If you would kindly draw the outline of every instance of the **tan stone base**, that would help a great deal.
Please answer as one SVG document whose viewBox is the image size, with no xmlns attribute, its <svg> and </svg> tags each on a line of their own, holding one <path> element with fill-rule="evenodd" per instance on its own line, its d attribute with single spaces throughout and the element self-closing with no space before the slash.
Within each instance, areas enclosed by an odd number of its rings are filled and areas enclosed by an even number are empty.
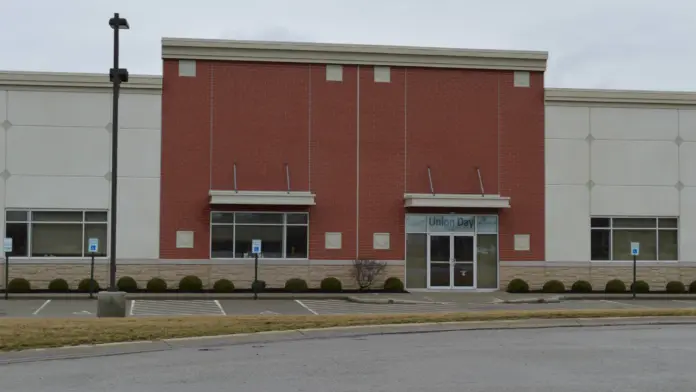
<svg viewBox="0 0 696 392">
<path fill-rule="evenodd" d="M 562 281 L 568 289 L 578 280 L 585 280 L 591 283 L 595 290 L 603 290 L 608 280 L 619 279 L 628 285 L 633 281 L 633 270 L 632 265 L 610 266 L 599 266 L 589 265 L 585 267 L 568 267 L 556 265 L 541 266 L 500 266 L 501 279 L 500 284 L 500 289 L 504 291 L 511 279 L 520 278 L 529 283 L 531 289 L 541 289 L 544 283 L 553 279 Z M 665 285 L 670 281 L 680 281 L 687 286 L 696 279 L 696 266 L 683 266 L 678 264 L 659 266 L 643 266 L 639 264 L 637 270 L 637 280 L 645 280 L 653 291 L 661 291 L 665 289 Z"/>
<path fill-rule="evenodd" d="M 133 277 L 141 288 L 145 288 L 148 281 L 155 277 L 163 278 L 170 288 L 177 288 L 181 278 L 188 275 L 195 275 L 202 280 L 205 288 L 211 288 L 216 281 L 223 278 L 231 280 L 238 289 L 249 289 L 254 278 L 254 265 L 196 264 L 173 264 L 167 265 L 166 260 L 156 264 L 124 264 L 118 266 L 117 279 L 124 276 Z M 268 288 L 283 288 L 287 279 L 298 278 L 306 280 L 310 288 L 318 288 L 322 279 L 329 277 L 336 277 L 341 281 L 345 289 L 357 289 L 355 280 L 352 276 L 353 266 L 349 265 L 259 265 L 259 279 L 266 281 Z M 90 277 L 90 264 L 10 264 L 9 279 L 23 278 L 29 281 L 33 289 L 47 289 L 50 281 L 59 278 L 65 279 L 74 290 L 82 279 Z M 404 280 L 404 265 L 388 265 L 383 273 L 373 284 L 373 288 L 378 289 L 382 288 L 385 279 L 393 276 Z M 95 278 L 102 289 L 108 287 L 109 271 L 108 264 L 97 264 L 95 268 Z M 4 287 L 4 265 L 0 264 L 0 287 Z"/>
</svg>

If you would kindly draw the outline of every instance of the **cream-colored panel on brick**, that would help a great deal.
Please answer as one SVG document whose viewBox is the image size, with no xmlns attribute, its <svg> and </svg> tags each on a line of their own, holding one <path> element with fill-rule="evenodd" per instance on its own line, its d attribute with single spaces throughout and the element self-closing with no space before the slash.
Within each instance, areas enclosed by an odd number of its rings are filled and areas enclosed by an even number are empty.
<svg viewBox="0 0 696 392">
<path fill-rule="evenodd" d="M 515 71 L 514 74 L 514 87 L 530 87 L 530 73 L 527 71 Z"/>
<path fill-rule="evenodd" d="M 591 130 L 594 137 L 600 139 L 639 140 L 667 140 L 672 141 L 678 136 L 678 114 L 676 109 L 619 108 L 591 108 Z"/>
<path fill-rule="evenodd" d="M 590 120 L 589 108 L 585 107 L 547 106 L 546 106 L 545 115 L 545 126 L 546 138 L 579 139 L 584 140 L 589 134 L 589 118 Z"/>
<path fill-rule="evenodd" d="M 161 151 L 161 131 L 152 129 L 121 129 L 119 136 L 119 177 L 135 177 L 160 178 Z"/>
<path fill-rule="evenodd" d="M 194 248 L 194 231 L 176 231 L 176 248 Z"/>
<path fill-rule="evenodd" d="M 589 169 L 590 165 L 589 160 L 590 155 L 588 142 L 584 140 L 560 139 L 547 139 L 545 151 L 546 155 L 546 185 L 566 184 L 585 185 L 589 179 Z"/>
<path fill-rule="evenodd" d="M 590 191 L 585 185 L 551 185 L 546 187 L 546 209 L 545 216 L 546 228 L 545 232 L 546 260 L 551 261 L 587 261 L 590 257 L 590 233 L 589 229 L 590 215 Z"/>
<path fill-rule="evenodd" d="M 182 77 L 195 77 L 196 75 L 196 61 L 194 60 L 179 60 L 179 76 Z"/>
<path fill-rule="evenodd" d="M 661 141 L 617 141 L 595 140 L 592 145 L 592 179 L 596 184 L 607 185 L 657 185 L 674 186 L 678 180 L 678 145 L 672 141 L 667 142 Z"/>
<path fill-rule="evenodd" d="M 390 67 L 386 66 L 375 66 L 374 69 L 374 81 L 378 83 L 390 83 L 391 80 L 390 75 Z"/>
<path fill-rule="evenodd" d="M 696 110 L 679 110 L 679 132 L 680 136 L 683 140 L 690 141 L 696 141 Z"/>
<path fill-rule="evenodd" d="M 110 135 L 103 127 L 95 128 L 89 128 L 14 126 L 7 133 L 7 170 L 13 175 L 49 175 L 72 176 L 104 176 L 109 169 Z"/>
<path fill-rule="evenodd" d="M 21 208 L 89 209 L 109 209 L 110 182 L 103 177 L 86 177 L 26 176 L 12 175 L 6 182 L 6 207 Z"/>
<path fill-rule="evenodd" d="M 696 238 L 696 187 L 686 187 L 681 192 L 681 201 L 679 223 L 679 255 L 680 261 L 685 261 L 696 262 L 696 241 L 693 240 Z"/>
<path fill-rule="evenodd" d="M 679 147 L 680 179 L 684 186 L 696 186 L 696 142 L 684 142 Z"/>
<path fill-rule="evenodd" d="M 9 91 L 8 118 L 13 125 L 56 126 L 70 126 L 103 127 L 110 121 L 111 104 L 111 95 L 106 93 L 85 93 L 18 91 Z"/>
<path fill-rule="evenodd" d="M 390 233 L 374 233 L 373 236 L 373 249 L 383 250 L 387 250 L 390 249 Z"/>
<path fill-rule="evenodd" d="M 325 234 L 325 249 L 341 249 L 342 247 L 342 233 L 338 232 L 328 232 L 326 233 Z"/>
<path fill-rule="evenodd" d="M 160 185 L 159 178 L 119 178 L 118 187 L 118 224 L 117 235 L 119 239 L 117 253 L 120 257 L 138 259 L 159 258 L 159 235 Z"/>
<path fill-rule="evenodd" d="M 326 66 L 326 80 L 329 81 L 342 81 L 343 79 L 343 69 L 342 65 L 337 65 L 329 64 L 327 65 Z"/>
<path fill-rule="evenodd" d="M 122 129 L 126 128 L 143 129 L 154 129 L 159 130 L 161 127 L 161 95 L 143 94 L 121 94 L 119 104 L 119 127 Z"/>
<path fill-rule="evenodd" d="M 591 215 L 662 216 L 679 216 L 679 191 L 673 186 L 605 186 L 597 185 L 592 189 L 591 196 Z"/>
<path fill-rule="evenodd" d="M 6 112 L 7 104 L 7 100 L 8 92 L 3 90 L 0 90 L 0 131 L 2 128 L 2 124 L 7 118 L 7 110 Z"/>
</svg>

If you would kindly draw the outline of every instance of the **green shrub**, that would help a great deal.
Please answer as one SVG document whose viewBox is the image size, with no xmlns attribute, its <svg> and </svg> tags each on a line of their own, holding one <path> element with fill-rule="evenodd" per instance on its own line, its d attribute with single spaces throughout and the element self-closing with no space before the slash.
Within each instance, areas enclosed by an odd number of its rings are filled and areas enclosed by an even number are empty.
<svg viewBox="0 0 696 392">
<path fill-rule="evenodd" d="M 159 293 L 164 292 L 167 290 L 167 285 L 166 281 L 160 278 L 156 277 L 149 280 L 146 285 L 146 290 L 149 292 Z"/>
<path fill-rule="evenodd" d="M 117 282 L 117 286 L 120 291 L 129 292 L 137 292 L 138 288 L 138 285 L 134 278 L 133 278 L 129 276 L 122 276 Z"/>
<path fill-rule="evenodd" d="M 31 286 L 29 281 L 23 278 L 13 278 L 8 284 L 8 292 L 15 293 L 27 293 L 31 291 Z"/>
<path fill-rule="evenodd" d="M 563 293 L 566 291 L 565 286 L 562 281 L 556 280 L 551 280 L 546 282 L 543 286 L 542 291 L 545 293 Z"/>
<path fill-rule="evenodd" d="M 631 284 L 631 289 L 632 293 L 635 284 L 635 292 L 638 293 L 647 293 L 650 291 L 650 287 L 648 283 L 647 282 L 642 280 L 635 281 L 637 282 Z"/>
<path fill-rule="evenodd" d="M 689 288 L 689 293 L 696 293 L 696 281 L 694 281 L 690 283 Z"/>
<path fill-rule="evenodd" d="M 251 289 L 256 292 L 262 292 L 266 287 L 266 282 L 262 280 L 257 280 L 252 282 Z"/>
<path fill-rule="evenodd" d="M 591 293 L 593 289 L 592 284 L 587 281 L 583 280 L 579 280 L 574 283 L 573 284 L 571 288 L 571 292 L 576 293 Z"/>
<path fill-rule="evenodd" d="M 327 277 L 322 280 L 320 284 L 320 287 L 322 291 L 331 292 L 338 292 L 342 291 L 342 283 L 338 278 L 332 277 Z"/>
<path fill-rule="evenodd" d="M 91 289 L 93 293 L 100 291 L 100 287 L 97 281 L 89 278 L 86 278 L 81 280 L 78 284 L 78 291 L 81 292 L 90 292 Z M 92 285 L 90 285 L 90 282 L 92 282 Z"/>
<path fill-rule="evenodd" d="M 199 277 L 191 275 L 182 278 L 179 283 L 179 290 L 186 292 L 195 292 L 202 291 L 203 287 L 203 283 Z"/>
<path fill-rule="evenodd" d="M 665 287 L 666 292 L 676 294 L 680 294 L 685 292 L 686 288 L 684 284 L 680 281 L 671 281 L 666 284 L 666 289 Z"/>
<path fill-rule="evenodd" d="M 529 291 L 529 286 L 527 282 L 521 279 L 517 278 L 515 278 L 508 283 L 507 290 L 505 290 L 509 293 L 528 293 Z"/>
<path fill-rule="evenodd" d="M 608 293 L 622 293 L 626 292 L 626 286 L 624 282 L 619 279 L 613 279 L 609 281 L 608 281 L 605 287 L 605 292 Z"/>
<path fill-rule="evenodd" d="M 232 281 L 231 281 L 227 279 L 221 279 L 217 281 L 216 281 L 213 286 L 213 291 L 217 293 L 230 293 L 234 291 L 235 287 Z"/>
<path fill-rule="evenodd" d="M 48 285 L 48 290 L 54 292 L 68 292 L 70 289 L 69 283 L 66 280 L 59 278 L 50 281 Z"/>
<path fill-rule="evenodd" d="M 302 279 L 298 278 L 292 278 L 288 280 L 287 280 L 285 284 L 285 290 L 291 292 L 304 292 L 308 290 L 308 286 L 306 281 Z"/>
<path fill-rule="evenodd" d="M 390 277 L 385 280 L 384 285 L 384 289 L 385 291 L 394 292 L 403 292 L 404 290 L 404 284 L 399 278 L 395 277 Z"/>
</svg>

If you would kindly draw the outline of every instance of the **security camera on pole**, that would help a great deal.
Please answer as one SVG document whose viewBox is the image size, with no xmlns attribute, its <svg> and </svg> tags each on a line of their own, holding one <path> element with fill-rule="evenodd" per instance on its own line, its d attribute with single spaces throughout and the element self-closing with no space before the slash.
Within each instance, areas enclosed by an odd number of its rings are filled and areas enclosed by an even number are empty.
<svg viewBox="0 0 696 392">
<path fill-rule="evenodd" d="M 110 263 L 109 286 L 108 291 L 103 291 L 98 294 L 98 302 L 97 317 L 126 317 L 126 293 L 118 291 L 116 284 L 116 246 L 117 196 L 118 166 L 118 117 L 120 84 L 128 81 L 128 71 L 124 68 L 119 68 L 119 33 L 121 29 L 129 29 L 128 21 L 116 13 L 108 22 L 114 32 L 113 43 L 113 66 L 110 70 L 109 76 L 113 86 L 112 132 L 111 199 L 110 222 Z"/>
</svg>

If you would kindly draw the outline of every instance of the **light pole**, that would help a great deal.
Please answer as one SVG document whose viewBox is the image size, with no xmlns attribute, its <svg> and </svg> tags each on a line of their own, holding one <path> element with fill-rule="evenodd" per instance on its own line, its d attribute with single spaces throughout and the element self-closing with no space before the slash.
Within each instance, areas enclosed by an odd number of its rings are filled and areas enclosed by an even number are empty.
<svg viewBox="0 0 696 392">
<path fill-rule="evenodd" d="M 109 286 L 108 291 L 99 293 L 98 297 L 97 312 L 97 317 L 126 317 L 126 302 L 125 293 L 119 292 L 116 283 L 116 244 L 117 202 L 118 162 L 118 116 L 120 84 L 128 81 L 128 71 L 124 68 L 119 68 L 119 30 L 124 29 L 129 29 L 128 21 L 115 13 L 109 21 L 109 25 L 114 31 L 113 48 L 114 52 L 113 59 L 114 64 L 109 73 L 110 80 L 113 84 L 112 134 L 111 196 L 110 237 L 110 263 Z"/>
<path fill-rule="evenodd" d="M 118 138 L 119 128 L 118 124 L 120 83 L 128 82 L 128 71 L 124 68 L 119 68 L 119 31 L 122 29 L 129 29 L 129 25 L 127 19 L 119 17 L 119 13 L 115 13 L 113 18 L 109 19 L 109 25 L 114 30 L 113 43 L 113 60 L 114 64 L 110 71 L 110 79 L 113 84 L 112 134 L 112 150 L 111 155 L 112 159 L 111 182 L 111 206 L 110 235 L 110 268 L 109 291 L 118 291 L 116 285 L 116 253 L 117 237 L 116 233 L 117 213 L 117 193 L 118 171 Z"/>
</svg>

